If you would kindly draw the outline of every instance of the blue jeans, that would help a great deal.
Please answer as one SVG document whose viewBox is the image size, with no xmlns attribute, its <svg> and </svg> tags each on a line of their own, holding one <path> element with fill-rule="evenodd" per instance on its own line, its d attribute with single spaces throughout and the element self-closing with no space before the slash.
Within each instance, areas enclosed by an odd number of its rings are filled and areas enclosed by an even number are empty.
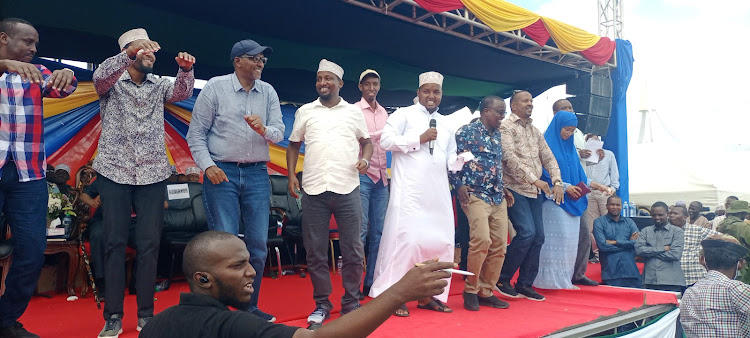
<svg viewBox="0 0 750 338">
<path fill-rule="evenodd" d="M 252 296 L 248 310 L 252 311 L 257 308 L 263 272 L 267 256 L 267 249 L 266 245 L 268 237 L 270 202 L 270 184 L 266 164 L 262 162 L 245 167 L 238 167 L 236 164 L 217 162 L 217 166 L 225 173 L 229 181 L 213 185 L 208 177 L 204 177 L 203 190 L 204 201 L 209 229 L 223 231 L 239 235 L 240 224 L 244 225 L 243 234 L 247 249 L 250 254 L 250 263 L 258 275 L 254 280 L 253 287 L 255 291 Z"/>
<path fill-rule="evenodd" d="M 0 301 L 0 326 L 5 327 L 9 326 L 18 320 L 25 311 L 36 286 L 44 261 L 44 253 L 46 246 L 46 222 L 48 195 L 46 179 L 42 179 L 28 182 L 20 182 L 15 162 L 7 162 L 2 168 L 2 177 L 0 181 L 0 210 L 4 210 L 12 235 L 12 241 L 14 248 L 12 262 L 6 278 L 6 290 Z"/>
<path fill-rule="evenodd" d="M 373 285 L 374 272 L 384 223 L 389 197 L 388 187 L 384 183 L 383 178 L 375 184 L 369 176 L 360 174 L 360 193 L 363 217 L 362 215 L 361 237 L 363 245 L 366 245 L 365 249 L 367 260 L 366 273 L 363 285 L 369 287 Z M 369 246 L 367 240 L 369 236 Z"/>
<path fill-rule="evenodd" d="M 508 208 L 508 216 L 517 234 L 508 246 L 504 263 L 500 275 L 499 282 L 508 283 L 516 271 L 520 269 L 516 285 L 530 287 L 538 274 L 540 253 L 544 240 L 544 230 L 542 216 L 542 204 L 545 198 L 541 194 L 534 198 L 529 198 L 510 190 L 515 200 L 513 206 Z"/>
</svg>

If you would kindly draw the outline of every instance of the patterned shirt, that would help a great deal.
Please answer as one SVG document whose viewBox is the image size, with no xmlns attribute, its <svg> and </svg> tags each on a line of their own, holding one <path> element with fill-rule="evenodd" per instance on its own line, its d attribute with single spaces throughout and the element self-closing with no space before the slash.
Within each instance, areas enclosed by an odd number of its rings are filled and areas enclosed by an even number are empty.
<svg viewBox="0 0 750 338">
<path fill-rule="evenodd" d="M 55 98 L 63 98 L 74 92 L 77 87 L 77 80 L 74 78 L 70 86 L 61 91 L 47 87 L 48 81 L 53 72 L 41 65 L 35 65 L 41 72 L 44 80 L 43 84 L 33 84 L 29 81 L 24 82 L 19 74 L 7 72 L 0 74 L 0 169 L 4 166 L 8 157 L 12 157 L 15 162 L 20 182 L 28 182 L 45 178 L 46 168 L 46 158 L 44 142 L 43 109 L 42 97 Z"/>
<path fill-rule="evenodd" d="M 701 215 L 696 219 L 696 221 L 689 224 L 691 224 L 710 229 L 712 228 L 712 223 L 705 217 Z M 688 221 L 689 222 L 690 222 L 689 218 Z"/>
<path fill-rule="evenodd" d="M 684 237 L 684 230 L 671 224 L 667 224 L 663 227 L 658 227 L 655 225 L 648 226 L 642 229 L 635 245 L 636 255 L 646 258 L 644 266 L 643 279 L 643 284 L 685 286 L 685 280 L 680 263 L 683 251 Z M 664 249 L 667 245 L 671 248 L 667 251 Z"/>
<path fill-rule="evenodd" d="M 709 270 L 705 279 L 701 279 L 685 291 L 680 304 L 680 318 L 685 334 L 689 337 L 750 337 L 750 286 L 738 281 L 730 280 L 726 275 L 714 270 Z"/>
<path fill-rule="evenodd" d="M 533 126 L 530 118 L 525 122 L 515 114 L 512 114 L 502 122 L 500 128 L 503 153 L 503 182 L 507 188 L 529 198 L 535 198 L 540 191 L 532 184 L 542 176 L 543 167 L 547 169 L 553 182 L 561 181 L 561 176 L 558 164 L 542 133 L 537 128 Z"/>
<path fill-rule="evenodd" d="M 149 73 L 139 86 L 131 78 L 126 69 L 135 62 L 124 51 L 105 60 L 94 73 L 93 80 L 96 90 L 100 97 L 100 110 L 102 127 L 97 156 L 92 166 L 98 173 L 119 184 L 136 185 L 146 185 L 163 181 L 172 174 L 165 147 L 164 102 L 170 103 L 188 99 L 192 94 L 194 80 L 193 71 L 185 72 L 180 69 L 174 83 L 165 78 L 157 78 Z"/>
<path fill-rule="evenodd" d="M 687 224 L 683 227 L 684 235 L 684 245 L 683 254 L 681 260 L 681 266 L 685 279 L 687 285 L 691 285 L 706 276 L 706 269 L 700 263 L 699 259 L 701 248 L 702 248 L 700 242 L 712 235 L 718 235 L 718 232 L 692 224 Z"/>
<path fill-rule="evenodd" d="M 503 199 L 502 160 L 501 135 L 499 131 L 490 132 L 479 119 L 458 129 L 456 136 L 457 153 L 470 152 L 475 156 L 475 160 L 467 163 L 462 170 L 454 173 L 450 171 L 449 175 L 452 185 L 457 188 L 463 185 L 473 189 L 472 194 L 491 205 L 499 205 Z"/>
</svg>

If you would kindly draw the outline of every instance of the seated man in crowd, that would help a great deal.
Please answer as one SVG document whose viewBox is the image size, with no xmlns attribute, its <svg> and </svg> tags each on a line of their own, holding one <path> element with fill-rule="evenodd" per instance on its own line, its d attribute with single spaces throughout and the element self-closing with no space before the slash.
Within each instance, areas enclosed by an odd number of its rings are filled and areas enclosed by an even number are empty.
<svg viewBox="0 0 750 338">
<path fill-rule="evenodd" d="M 706 277 L 698 281 L 691 287 L 686 290 L 680 305 L 681 309 L 680 320 L 685 333 L 689 337 L 750 337 L 750 286 L 734 279 L 740 269 L 747 264 L 743 260 L 750 252 L 747 248 L 741 245 L 735 238 L 725 235 L 715 235 L 701 241 L 702 249 L 699 261 L 709 270 Z"/>
<path fill-rule="evenodd" d="M 72 188 L 66 183 L 70 180 L 71 174 L 71 168 L 66 164 L 59 164 L 54 167 L 54 172 L 49 180 L 57 185 L 61 193 L 67 196 L 70 196 Z"/>
<path fill-rule="evenodd" d="M 599 248 L 602 275 L 602 279 L 605 284 L 613 286 L 641 288 L 641 283 L 640 273 L 635 262 L 635 242 L 639 235 L 638 229 L 632 219 L 620 216 L 622 209 L 622 202 L 620 197 L 614 195 L 608 197 L 606 206 L 608 213 L 594 220 L 593 226 L 595 239 Z"/>
<path fill-rule="evenodd" d="M 669 223 L 667 214 L 668 206 L 663 202 L 656 202 L 651 208 L 652 218 L 655 224 L 642 229 L 635 245 L 636 255 L 645 258 L 643 277 L 644 288 L 667 291 L 682 292 L 685 285 L 685 281 L 680 262 L 682 256 L 684 240 L 684 230 Z"/>
<path fill-rule="evenodd" d="M 271 337 L 364 337 L 371 333 L 381 324 L 403 303 L 431 297 L 443 292 L 451 273 L 438 270 L 455 267 L 453 262 L 427 261 L 425 265 L 413 268 L 398 282 L 372 301 L 346 315 L 346 320 L 338 319 L 314 331 L 272 323 L 244 311 L 230 311 L 227 307 L 246 308 L 254 291 L 252 285 L 256 272 L 249 263 L 249 254 L 243 241 L 231 233 L 216 231 L 207 231 L 198 235 L 189 242 L 184 253 L 183 270 L 192 292 L 180 294 L 180 304 L 169 308 L 158 314 L 146 324 L 140 334 L 143 338 L 154 337 Z"/>
<path fill-rule="evenodd" d="M 201 172 L 201 170 L 197 167 L 188 167 L 186 171 L 187 181 L 190 182 L 200 182 Z"/>
</svg>

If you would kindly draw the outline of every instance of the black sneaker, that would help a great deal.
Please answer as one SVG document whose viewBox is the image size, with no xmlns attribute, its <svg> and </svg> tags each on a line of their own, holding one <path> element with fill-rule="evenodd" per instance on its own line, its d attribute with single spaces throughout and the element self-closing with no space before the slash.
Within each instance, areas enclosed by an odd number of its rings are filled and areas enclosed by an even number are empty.
<svg viewBox="0 0 750 338">
<path fill-rule="evenodd" d="M 599 283 L 584 276 L 580 279 L 574 280 L 573 279 L 572 284 L 578 285 L 593 286 L 597 286 L 600 284 Z"/>
<path fill-rule="evenodd" d="M 509 307 L 509 303 L 503 301 L 499 299 L 496 296 L 492 295 L 488 297 L 478 297 L 478 305 L 490 307 L 500 309 L 505 309 Z"/>
<path fill-rule="evenodd" d="M 18 322 L 15 322 L 9 326 L 0 328 L 0 337 L 12 337 L 33 338 L 38 338 L 41 337 L 28 331 L 24 328 L 22 324 Z"/>
<path fill-rule="evenodd" d="M 340 311 L 340 315 L 343 316 L 361 307 L 361 303 L 357 302 L 347 307 L 342 307 L 342 310 Z"/>
<path fill-rule="evenodd" d="M 511 285 L 509 281 L 507 282 L 498 282 L 496 286 L 498 292 L 502 295 L 509 298 L 521 298 L 521 297 Z"/>
<path fill-rule="evenodd" d="M 470 311 L 478 311 L 480 310 L 479 305 L 478 298 L 477 294 L 467 293 L 465 290 L 463 293 L 463 298 L 464 302 L 463 304 L 464 308 Z"/>
<path fill-rule="evenodd" d="M 529 286 L 522 286 L 516 285 L 515 291 L 516 291 L 522 296 L 528 299 L 536 301 L 544 301 L 545 299 L 546 298 L 535 291 Z"/>
<path fill-rule="evenodd" d="M 100 333 L 99 332 L 98 338 L 118 338 L 121 333 L 123 332 L 121 319 L 118 315 L 114 315 L 105 321 L 105 325 Z"/>
<path fill-rule="evenodd" d="M 276 317 L 262 311 L 258 308 L 255 308 L 249 311 L 249 312 L 254 315 L 268 322 L 272 323 L 276 321 Z"/>
</svg>

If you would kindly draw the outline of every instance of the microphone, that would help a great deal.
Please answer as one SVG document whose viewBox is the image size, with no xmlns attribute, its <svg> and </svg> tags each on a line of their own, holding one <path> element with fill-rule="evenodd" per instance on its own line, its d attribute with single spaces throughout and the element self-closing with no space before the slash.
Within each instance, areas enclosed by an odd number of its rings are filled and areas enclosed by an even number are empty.
<svg viewBox="0 0 750 338">
<path fill-rule="evenodd" d="M 432 156 L 434 149 L 435 140 L 430 140 L 428 144 L 429 146 L 429 151 Z M 431 128 L 435 128 L 436 126 L 436 121 L 435 119 L 431 119 L 429 123 L 429 127 Z"/>
</svg>

